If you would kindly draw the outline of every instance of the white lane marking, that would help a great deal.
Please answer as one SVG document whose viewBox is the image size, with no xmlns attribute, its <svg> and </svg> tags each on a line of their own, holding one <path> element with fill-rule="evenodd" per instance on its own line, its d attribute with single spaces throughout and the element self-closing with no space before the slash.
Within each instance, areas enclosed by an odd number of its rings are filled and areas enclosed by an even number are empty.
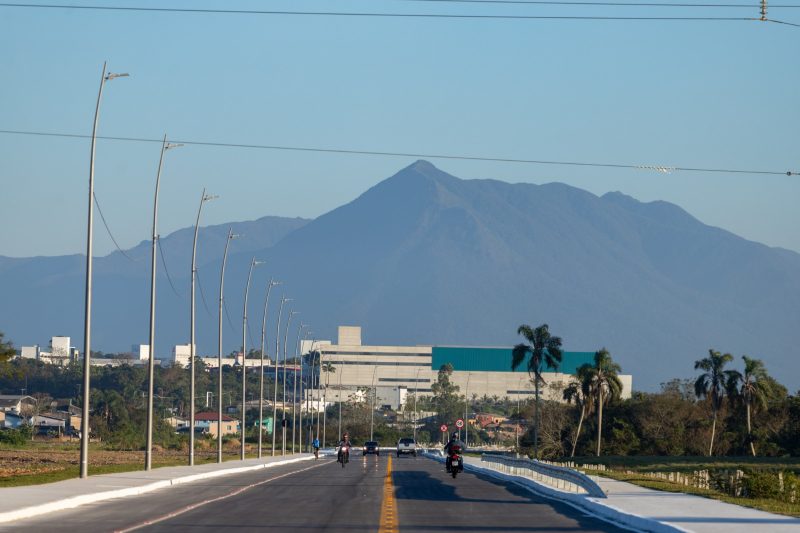
<svg viewBox="0 0 800 533">
<path fill-rule="evenodd" d="M 227 494 L 214 498 L 195 503 L 162 516 L 124 529 L 115 530 L 115 533 L 125 533 L 146 527 L 180 515 L 205 505 L 235 496 L 247 490 L 288 476 L 303 472 L 325 465 L 325 461 L 303 469 L 290 472 L 239 488 Z"/>
</svg>

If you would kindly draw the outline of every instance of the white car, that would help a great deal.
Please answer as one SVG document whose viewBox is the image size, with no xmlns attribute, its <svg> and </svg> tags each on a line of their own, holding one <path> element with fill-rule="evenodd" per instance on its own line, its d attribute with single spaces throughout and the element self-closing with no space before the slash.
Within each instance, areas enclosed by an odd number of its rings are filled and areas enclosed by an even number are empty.
<svg viewBox="0 0 800 533">
<path fill-rule="evenodd" d="M 401 438 L 397 444 L 397 457 L 403 454 L 410 454 L 416 457 L 417 453 L 415 440 L 412 438 Z"/>
</svg>

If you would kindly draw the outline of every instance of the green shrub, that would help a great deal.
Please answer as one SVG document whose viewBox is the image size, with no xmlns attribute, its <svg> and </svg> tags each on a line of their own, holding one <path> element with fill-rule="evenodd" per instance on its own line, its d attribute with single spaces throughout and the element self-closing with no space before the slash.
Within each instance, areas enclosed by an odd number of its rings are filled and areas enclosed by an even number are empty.
<svg viewBox="0 0 800 533">
<path fill-rule="evenodd" d="M 752 471 L 747 473 L 744 483 L 745 494 L 751 498 L 756 498 L 777 499 L 781 496 L 778 475 L 773 473 Z"/>
<path fill-rule="evenodd" d="M 0 430 L 0 443 L 15 446 L 22 446 L 31 440 L 32 430 L 30 426 L 24 425 L 17 429 L 12 429 Z"/>
</svg>

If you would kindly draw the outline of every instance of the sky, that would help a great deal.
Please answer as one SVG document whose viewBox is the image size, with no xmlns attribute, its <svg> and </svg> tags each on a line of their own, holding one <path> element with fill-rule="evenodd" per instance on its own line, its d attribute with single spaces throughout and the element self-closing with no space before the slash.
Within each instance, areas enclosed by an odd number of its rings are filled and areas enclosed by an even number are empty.
<svg viewBox="0 0 800 533">
<path fill-rule="evenodd" d="M 103 61 L 111 71 L 131 74 L 105 84 L 99 128 L 101 136 L 243 144 L 516 159 L 800 172 L 800 27 L 754 21 L 523 20 L 136 12 L 0 7 L 0 130 L 90 135 Z M 271 215 L 314 218 L 349 201 L 420 157 L 338 154 L 301 151 L 187 145 L 167 153 L 162 174 L 159 221 L 161 235 L 192 225 L 202 188 L 221 196 L 203 212 L 206 225 Z M 536 183 L 563 182 L 599 194 L 617 190 L 643 201 L 665 200 L 679 205 L 706 224 L 721 227 L 745 238 L 800 252 L 800 175 L 642 170 L 426 158 L 457 177 Z M 0 133 L 0 255 L 15 257 L 85 253 L 89 139 Z M 307 11 L 595 16 L 756 17 L 758 8 L 740 9 L 515 5 L 394 0 L 194 1 L 71 1 L 72 5 L 93 5 Z M 159 143 L 101 140 L 97 144 L 95 190 L 108 224 L 123 249 L 149 238 Z M 97 219 L 94 251 L 103 256 L 115 248 Z M 800 8 L 772 8 L 770 17 L 800 24 Z"/>
</svg>

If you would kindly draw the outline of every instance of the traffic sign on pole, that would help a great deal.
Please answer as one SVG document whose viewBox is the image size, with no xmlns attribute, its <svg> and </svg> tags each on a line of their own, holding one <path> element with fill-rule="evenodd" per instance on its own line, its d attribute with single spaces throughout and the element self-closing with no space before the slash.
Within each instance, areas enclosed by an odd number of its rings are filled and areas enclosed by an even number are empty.
<svg viewBox="0 0 800 533">
<path fill-rule="evenodd" d="M 464 420 L 462 419 L 457 419 L 455 423 L 456 427 L 460 429 L 464 427 Z"/>
<path fill-rule="evenodd" d="M 440 428 L 440 429 L 443 433 L 448 431 L 448 426 L 444 424 L 442 424 Z"/>
</svg>

